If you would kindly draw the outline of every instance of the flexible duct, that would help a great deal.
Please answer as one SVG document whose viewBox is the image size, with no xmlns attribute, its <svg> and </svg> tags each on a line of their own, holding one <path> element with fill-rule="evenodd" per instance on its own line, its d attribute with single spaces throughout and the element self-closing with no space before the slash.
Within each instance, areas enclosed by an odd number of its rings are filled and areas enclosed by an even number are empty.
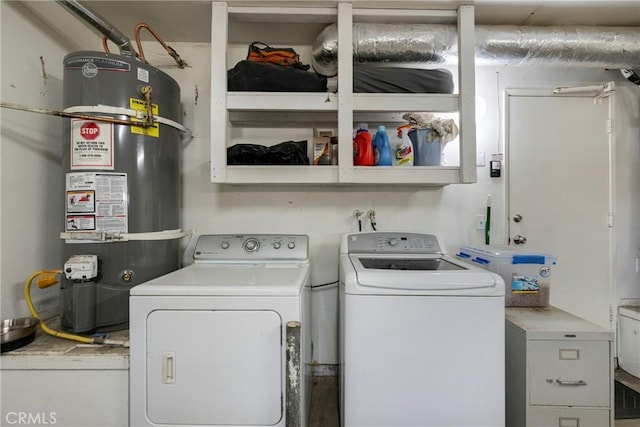
<svg viewBox="0 0 640 427">
<path fill-rule="evenodd" d="M 475 46 L 476 64 L 481 65 L 584 67 L 611 68 L 637 68 L 640 64 L 640 27 L 596 27 L 576 26 L 546 27 L 505 25 L 501 26 L 475 26 Z M 353 23 L 353 54 L 355 62 L 420 62 L 438 64 L 457 63 L 457 31 L 455 25 L 423 24 L 410 25 Z M 337 75 L 337 24 L 331 24 L 323 30 L 315 40 L 313 48 L 313 68 L 319 73 L 328 76 Z"/>
<path fill-rule="evenodd" d="M 72 13 L 96 29 L 119 47 L 120 53 L 122 56 L 136 57 L 136 53 L 132 43 L 126 36 L 103 18 L 96 13 L 92 11 L 75 0 L 55 0 Z"/>
</svg>

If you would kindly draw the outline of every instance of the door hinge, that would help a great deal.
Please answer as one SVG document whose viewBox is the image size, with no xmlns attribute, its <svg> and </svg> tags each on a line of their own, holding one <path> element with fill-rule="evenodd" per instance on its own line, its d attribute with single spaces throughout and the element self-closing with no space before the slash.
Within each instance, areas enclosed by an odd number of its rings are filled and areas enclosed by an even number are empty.
<svg viewBox="0 0 640 427">
<path fill-rule="evenodd" d="M 613 227 L 614 225 L 614 214 L 613 212 L 609 212 L 608 215 L 608 227 Z"/>
<path fill-rule="evenodd" d="M 612 132 L 613 134 L 613 121 L 612 119 L 608 119 L 606 123 L 607 129 L 607 133 L 611 134 Z"/>
</svg>

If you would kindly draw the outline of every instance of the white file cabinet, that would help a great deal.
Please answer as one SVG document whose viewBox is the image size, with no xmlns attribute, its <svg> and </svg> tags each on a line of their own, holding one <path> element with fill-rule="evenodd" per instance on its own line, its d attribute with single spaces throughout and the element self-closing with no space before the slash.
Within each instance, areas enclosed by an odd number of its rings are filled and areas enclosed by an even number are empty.
<svg viewBox="0 0 640 427">
<path fill-rule="evenodd" d="M 506 427 L 598 427 L 613 426 L 613 333 L 578 317 L 554 307 L 536 308 L 506 307 Z"/>
</svg>

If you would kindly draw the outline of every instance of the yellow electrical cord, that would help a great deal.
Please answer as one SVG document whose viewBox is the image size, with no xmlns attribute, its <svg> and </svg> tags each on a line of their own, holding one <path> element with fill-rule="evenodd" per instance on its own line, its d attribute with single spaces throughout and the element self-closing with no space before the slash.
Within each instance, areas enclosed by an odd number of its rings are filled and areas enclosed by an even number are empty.
<svg viewBox="0 0 640 427">
<path fill-rule="evenodd" d="M 93 344 L 101 343 L 104 340 L 100 338 L 93 338 L 57 331 L 48 327 L 40 318 L 32 302 L 30 291 L 31 284 L 35 278 L 41 275 L 48 274 L 43 279 L 38 281 L 37 285 L 42 289 L 55 284 L 57 281 L 54 276 L 63 272 L 60 270 L 41 270 L 36 272 L 35 272 L 26 280 L 24 292 L 26 303 L 33 317 L 39 320 L 39 324 L 44 333 L 57 337 L 77 341 L 82 343 Z"/>
</svg>

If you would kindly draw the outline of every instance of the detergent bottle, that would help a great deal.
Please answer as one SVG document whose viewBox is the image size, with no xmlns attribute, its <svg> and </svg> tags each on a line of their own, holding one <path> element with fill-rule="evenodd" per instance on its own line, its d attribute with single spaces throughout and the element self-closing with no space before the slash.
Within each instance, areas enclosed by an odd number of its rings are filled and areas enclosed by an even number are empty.
<svg viewBox="0 0 640 427">
<path fill-rule="evenodd" d="M 410 128 L 407 126 L 402 126 L 397 128 L 398 134 L 399 139 L 400 137 L 400 143 L 396 145 L 394 152 L 394 160 L 397 165 L 402 166 L 414 166 L 414 150 L 412 142 L 408 135 Z"/>
<path fill-rule="evenodd" d="M 386 127 L 383 125 L 379 125 L 373 141 L 374 151 L 374 161 L 376 166 L 392 166 L 391 153 L 391 148 L 389 142 L 388 136 L 386 132 Z"/>
<path fill-rule="evenodd" d="M 354 166 L 374 166 L 374 155 L 373 151 L 372 138 L 368 130 L 368 125 L 365 123 L 358 124 L 358 129 L 354 138 L 353 145 L 353 162 Z"/>
<path fill-rule="evenodd" d="M 397 166 L 398 162 L 396 157 L 396 153 L 402 142 L 402 141 L 398 139 L 395 139 L 390 141 L 390 146 L 392 155 L 391 156 L 392 162 L 392 166 Z"/>
</svg>

